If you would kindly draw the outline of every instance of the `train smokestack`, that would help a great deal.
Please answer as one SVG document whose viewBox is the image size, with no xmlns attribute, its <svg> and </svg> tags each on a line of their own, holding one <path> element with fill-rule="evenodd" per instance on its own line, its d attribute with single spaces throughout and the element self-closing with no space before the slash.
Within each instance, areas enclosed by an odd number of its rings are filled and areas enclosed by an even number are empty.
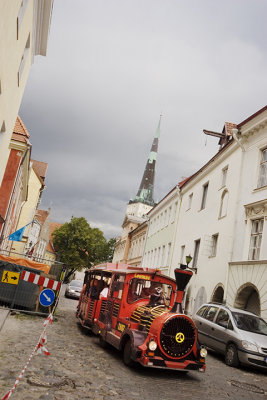
<svg viewBox="0 0 267 400">
<path fill-rule="evenodd" d="M 182 313 L 182 303 L 184 292 L 185 289 L 193 274 L 193 272 L 187 269 L 179 268 L 178 268 L 174 270 L 177 287 L 177 294 L 175 303 L 171 311 L 171 312 L 176 313 Z"/>
</svg>

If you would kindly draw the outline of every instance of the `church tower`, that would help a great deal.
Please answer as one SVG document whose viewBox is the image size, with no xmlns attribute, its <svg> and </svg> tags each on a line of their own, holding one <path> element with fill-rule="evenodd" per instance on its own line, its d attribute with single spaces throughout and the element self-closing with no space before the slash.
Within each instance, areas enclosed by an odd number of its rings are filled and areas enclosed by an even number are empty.
<svg viewBox="0 0 267 400">
<path fill-rule="evenodd" d="M 160 127 L 162 114 L 160 118 L 156 132 L 155 138 L 154 138 L 147 162 L 146 166 L 140 186 L 134 201 L 143 203 L 153 207 L 155 203 L 153 198 L 154 190 L 155 169 L 158 150 L 158 145 L 160 133 Z"/>
<path fill-rule="evenodd" d="M 138 217 L 142 217 L 146 214 L 153 208 L 155 204 L 154 197 L 154 188 L 155 172 L 156 162 L 158 150 L 158 146 L 160 134 L 160 130 L 161 122 L 162 115 L 161 114 L 156 132 L 151 148 L 149 155 L 143 175 L 137 194 L 134 200 L 130 200 L 127 206 L 126 215 L 130 215 Z"/>
<path fill-rule="evenodd" d="M 145 216 L 155 205 L 154 196 L 154 189 L 155 171 L 159 139 L 162 114 L 161 114 L 156 132 L 149 155 L 144 172 L 138 191 L 134 200 L 130 200 L 126 209 L 126 214 L 122 226 L 122 232 L 121 237 L 117 240 L 114 253 L 113 262 L 126 262 L 130 244 L 128 234 L 147 220 Z"/>
</svg>

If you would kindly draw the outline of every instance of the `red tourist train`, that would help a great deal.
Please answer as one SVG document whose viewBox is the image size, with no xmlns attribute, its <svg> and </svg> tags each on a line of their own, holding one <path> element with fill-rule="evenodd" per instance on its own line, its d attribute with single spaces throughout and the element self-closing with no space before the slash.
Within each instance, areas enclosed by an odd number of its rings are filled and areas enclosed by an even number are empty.
<svg viewBox="0 0 267 400">
<path fill-rule="evenodd" d="M 87 328 L 99 335 L 101 345 L 108 343 L 122 351 L 124 364 L 131 366 L 136 362 L 144 366 L 169 369 L 205 371 L 205 357 L 207 353 L 205 348 L 198 346 L 197 331 L 193 321 L 182 312 L 182 302 L 184 290 L 192 275 L 192 271 L 179 268 L 175 270 L 176 281 L 161 274 L 159 270 L 146 268 L 132 267 L 128 265 L 107 263 L 96 266 L 87 271 L 77 310 L 77 316 L 82 326 Z"/>
</svg>

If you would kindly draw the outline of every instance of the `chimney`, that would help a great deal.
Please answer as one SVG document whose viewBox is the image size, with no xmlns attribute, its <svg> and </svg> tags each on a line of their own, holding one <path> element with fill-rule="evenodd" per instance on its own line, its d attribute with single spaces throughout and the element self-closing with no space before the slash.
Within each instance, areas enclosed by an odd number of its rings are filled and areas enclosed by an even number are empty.
<svg viewBox="0 0 267 400">
<path fill-rule="evenodd" d="M 179 268 L 178 268 L 174 270 L 177 287 L 177 293 L 175 302 L 171 312 L 176 313 L 183 313 L 182 308 L 182 303 L 184 292 L 185 289 L 193 274 L 193 272 L 187 269 Z"/>
</svg>

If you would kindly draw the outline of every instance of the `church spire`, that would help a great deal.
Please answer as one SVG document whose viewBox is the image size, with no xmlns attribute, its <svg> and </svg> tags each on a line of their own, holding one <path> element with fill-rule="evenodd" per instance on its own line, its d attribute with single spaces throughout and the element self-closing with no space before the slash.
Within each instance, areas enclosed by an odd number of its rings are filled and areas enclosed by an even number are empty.
<svg viewBox="0 0 267 400">
<path fill-rule="evenodd" d="M 155 204 L 153 197 L 154 187 L 155 170 L 158 148 L 158 144 L 160 133 L 160 129 L 162 114 L 160 117 L 157 129 L 149 155 L 146 166 L 140 186 L 134 201 L 135 203 L 140 202 L 149 205 L 153 207 Z"/>
</svg>

